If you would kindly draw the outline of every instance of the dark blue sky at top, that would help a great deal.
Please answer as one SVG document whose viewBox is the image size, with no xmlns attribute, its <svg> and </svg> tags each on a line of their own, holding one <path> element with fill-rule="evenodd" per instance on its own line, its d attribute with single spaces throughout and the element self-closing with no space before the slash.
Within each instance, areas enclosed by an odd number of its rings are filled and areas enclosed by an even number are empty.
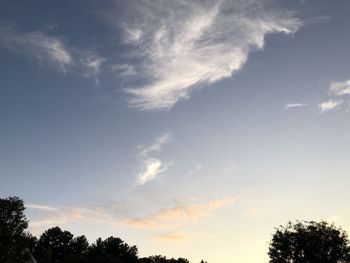
<svg viewBox="0 0 350 263">
<path fill-rule="evenodd" d="M 294 36 L 277 34 L 267 37 L 264 50 L 251 53 L 248 61 L 232 79 L 227 79 L 196 92 L 190 99 L 175 106 L 172 110 L 163 112 L 139 112 L 128 108 L 123 90 L 126 86 L 125 81 L 108 71 L 101 73 L 99 85 L 75 73 L 60 74 L 45 64 L 41 65 L 29 58 L 4 49 L 0 49 L 1 85 L 0 108 L 1 130 L 1 177 L 6 188 L 1 189 L 6 195 L 24 191 L 27 198 L 35 198 L 29 189 L 41 182 L 44 186 L 36 190 L 45 195 L 51 192 L 51 184 L 68 187 L 68 192 L 73 191 L 75 183 L 95 181 L 98 174 L 87 176 L 78 167 L 89 166 L 88 154 L 96 149 L 104 149 L 100 162 L 131 163 L 130 159 L 137 144 L 149 141 L 160 131 L 172 130 L 176 134 L 191 138 L 190 134 L 200 133 L 203 137 L 218 133 L 241 137 L 248 132 L 263 137 L 268 128 L 281 129 L 299 124 L 308 125 L 311 112 L 293 112 L 287 117 L 282 108 L 288 101 L 317 102 L 326 94 L 326 88 L 331 80 L 345 79 L 348 74 L 349 40 L 347 1 L 318 2 L 308 1 L 304 5 L 292 4 L 292 8 L 306 24 Z M 0 10 L 1 24 L 12 26 L 23 32 L 39 30 L 62 38 L 67 45 L 96 51 L 107 59 L 123 62 L 128 59 L 123 55 L 129 47 L 122 43 L 122 38 L 118 31 L 108 25 L 100 18 L 99 13 L 102 7 L 108 6 L 108 1 L 97 2 L 91 1 L 28 2 L 18 1 L 2 1 Z M 72 181 L 71 189 L 65 184 Z M 71 171 L 67 172 L 67 167 L 72 167 Z M 120 7 L 123 13 L 123 3 Z M 207 129 L 208 122 L 211 127 Z"/>
</svg>

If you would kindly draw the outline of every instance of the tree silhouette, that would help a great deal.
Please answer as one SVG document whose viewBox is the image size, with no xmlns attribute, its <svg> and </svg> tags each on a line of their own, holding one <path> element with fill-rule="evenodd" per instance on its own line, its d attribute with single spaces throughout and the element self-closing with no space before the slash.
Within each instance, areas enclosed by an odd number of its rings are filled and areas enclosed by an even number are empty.
<svg viewBox="0 0 350 263">
<path fill-rule="evenodd" d="M 137 247 L 135 246 L 130 247 L 129 245 L 119 238 L 117 238 L 112 236 L 104 240 L 104 245 L 105 253 L 121 260 L 121 261 L 130 262 L 135 262 L 137 261 L 137 257 L 138 251 Z"/>
<path fill-rule="evenodd" d="M 189 263 L 189 261 L 187 259 L 183 258 L 173 259 L 175 258 L 168 259 L 164 256 L 160 255 L 155 255 L 145 258 L 140 258 L 139 261 L 141 263 Z"/>
<path fill-rule="evenodd" d="M 40 237 L 37 243 L 35 250 L 35 256 L 42 262 L 54 262 L 52 263 L 60 262 L 63 258 L 68 256 L 68 255 L 72 254 L 72 245 L 71 247 L 73 236 L 70 232 L 66 231 L 62 231 L 59 227 L 54 227 L 45 231 Z"/>
<path fill-rule="evenodd" d="M 290 222 L 285 226 L 281 226 L 275 230 L 277 231 L 273 236 L 269 249 L 270 263 L 331 263 L 350 262 L 350 248 L 346 233 L 342 229 L 323 221 L 321 222 L 313 222 L 299 221 L 294 224 Z"/>
<path fill-rule="evenodd" d="M 102 241 L 102 239 L 98 238 L 95 243 L 90 246 L 88 254 L 90 258 L 97 260 L 103 260 L 103 262 L 126 262 L 130 263 L 137 262 L 138 258 L 137 253 L 138 255 L 138 250 L 136 246 L 130 246 L 119 238 L 111 236 L 106 239 Z"/>
<path fill-rule="evenodd" d="M 149 262 L 156 263 L 168 263 L 168 261 L 165 256 L 159 255 L 153 255 L 155 256 L 151 256 L 148 258 L 152 261 Z"/>
<path fill-rule="evenodd" d="M 33 246 L 34 239 L 32 238 L 30 234 L 25 232 L 25 231 L 28 226 L 28 222 L 24 214 L 25 207 L 23 201 L 17 197 L 8 197 L 10 198 L 0 199 L 0 262 L 19 262 L 17 263 L 23 262 L 28 258 L 30 251 Z"/>
<path fill-rule="evenodd" d="M 101 238 L 98 238 L 95 243 L 94 243 L 89 247 L 88 256 L 94 258 L 99 257 L 104 255 L 104 246 L 103 242 Z"/>
<path fill-rule="evenodd" d="M 87 238 L 83 235 L 84 236 L 79 236 L 72 239 L 71 242 L 70 247 L 71 245 L 71 250 L 73 254 L 82 255 L 87 255 L 89 248 L 89 244 Z"/>
<path fill-rule="evenodd" d="M 181 258 L 181 257 L 177 259 L 176 262 L 179 263 L 189 263 L 189 261 L 187 259 L 183 258 Z"/>
</svg>

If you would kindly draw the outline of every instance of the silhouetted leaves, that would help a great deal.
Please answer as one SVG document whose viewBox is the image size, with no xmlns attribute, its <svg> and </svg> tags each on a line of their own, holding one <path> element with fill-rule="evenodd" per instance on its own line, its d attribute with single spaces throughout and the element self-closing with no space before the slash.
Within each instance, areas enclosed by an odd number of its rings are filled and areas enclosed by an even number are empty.
<svg viewBox="0 0 350 263">
<path fill-rule="evenodd" d="M 183 258 L 173 259 L 175 258 L 168 259 L 164 256 L 160 255 L 154 255 L 156 256 L 152 256 L 145 258 L 140 258 L 139 261 L 141 263 L 189 263 L 189 261 L 187 259 Z"/>
<path fill-rule="evenodd" d="M 54 263 L 59 262 L 65 257 L 73 253 L 73 249 L 71 245 L 72 243 L 73 236 L 70 232 L 66 231 L 62 231 L 59 227 L 54 227 L 45 231 L 40 237 L 37 243 L 35 250 L 35 256 L 43 262 L 52 262 Z"/>
<path fill-rule="evenodd" d="M 72 253 L 74 254 L 81 255 L 87 255 L 89 249 L 89 245 L 88 241 L 84 235 L 83 236 L 79 236 L 72 239 L 70 244 Z"/>
<path fill-rule="evenodd" d="M 34 241 L 33 237 L 25 231 L 28 226 L 28 222 L 24 214 L 25 207 L 22 200 L 17 197 L 11 197 L 4 199 L 0 199 L 0 261 L 5 263 L 9 262 L 14 262 L 18 263 L 23 262 L 28 258 L 28 253 L 29 253 Z"/>
<path fill-rule="evenodd" d="M 269 254 L 271 263 L 329 263 L 350 262 L 350 249 L 346 233 L 341 229 L 327 223 L 323 221 L 318 223 L 312 221 L 310 222 L 297 222 L 295 225 L 290 222 L 285 226 L 281 226 L 277 229 L 271 241 L 268 254 Z"/>
<path fill-rule="evenodd" d="M 88 254 L 90 258 L 95 260 L 95 261 L 103 259 L 103 262 L 126 262 L 130 263 L 137 262 L 138 258 L 137 253 L 138 255 L 138 250 L 136 246 L 130 246 L 119 238 L 111 236 L 103 241 L 101 238 L 98 238 L 95 243 L 90 246 Z"/>
</svg>

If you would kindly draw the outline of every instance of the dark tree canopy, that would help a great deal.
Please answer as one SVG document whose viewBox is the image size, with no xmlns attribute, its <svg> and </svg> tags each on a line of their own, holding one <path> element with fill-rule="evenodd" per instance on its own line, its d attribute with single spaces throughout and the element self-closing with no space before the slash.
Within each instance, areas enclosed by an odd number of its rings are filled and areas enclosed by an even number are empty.
<svg viewBox="0 0 350 263">
<path fill-rule="evenodd" d="M 37 243 L 35 250 L 35 256 L 43 261 L 54 262 L 58 262 L 65 257 L 73 253 L 71 244 L 73 239 L 73 235 L 67 231 L 63 231 L 58 227 L 54 227 L 47 230 L 42 234 Z"/>
<path fill-rule="evenodd" d="M 72 253 L 75 254 L 82 255 L 86 255 L 88 252 L 89 248 L 89 244 L 87 238 L 83 235 L 84 236 L 79 236 L 72 239 L 70 244 Z"/>
<path fill-rule="evenodd" d="M 88 255 L 92 258 L 104 258 L 105 260 L 109 260 L 113 259 L 114 261 L 127 262 L 137 262 L 138 258 L 137 253 L 138 255 L 138 250 L 136 246 L 130 246 L 119 238 L 111 236 L 104 240 L 103 242 L 101 238 L 97 239 L 95 243 L 91 245 Z"/>
<path fill-rule="evenodd" d="M 173 259 L 175 258 L 168 259 L 164 256 L 160 255 L 155 255 L 145 258 L 140 258 L 139 261 L 141 263 L 189 263 L 189 261 L 187 259 L 183 258 Z"/>
<path fill-rule="evenodd" d="M 270 263 L 341 263 L 350 262 L 350 249 L 347 234 L 342 229 L 323 221 L 321 222 L 301 222 L 299 221 L 294 224 L 290 222 L 285 226 L 281 226 L 275 230 L 277 231 L 273 236 L 269 249 Z"/>
<path fill-rule="evenodd" d="M 25 231 L 28 226 L 28 222 L 24 214 L 25 207 L 23 201 L 17 197 L 8 197 L 10 198 L 0 199 L 0 262 L 24 262 L 28 256 L 28 252 L 31 246 L 32 246 L 33 238 L 27 233 Z"/>
</svg>

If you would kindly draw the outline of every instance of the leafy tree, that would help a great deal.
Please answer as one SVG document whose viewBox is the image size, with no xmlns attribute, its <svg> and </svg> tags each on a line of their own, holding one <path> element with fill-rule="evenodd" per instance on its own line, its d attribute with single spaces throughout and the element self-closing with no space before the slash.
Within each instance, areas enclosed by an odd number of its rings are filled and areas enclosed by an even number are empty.
<svg viewBox="0 0 350 263">
<path fill-rule="evenodd" d="M 23 262 L 28 258 L 30 251 L 32 247 L 33 237 L 25 231 L 28 226 L 28 222 L 24 214 L 25 207 L 23 201 L 17 197 L 9 197 L 4 199 L 0 199 L 0 262 L 6 262 L 10 263 L 14 262 L 18 263 Z"/>
<path fill-rule="evenodd" d="M 35 251 L 35 256 L 42 262 L 54 262 L 52 263 L 60 262 L 64 258 L 73 253 L 71 244 L 73 236 L 70 232 L 66 231 L 62 231 L 59 227 L 54 227 L 45 231 L 40 237 L 37 244 Z"/>
<path fill-rule="evenodd" d="M 177 262 L 180 263 L 190 263 L 189 260 L 185 259 L 187 258 L 181 258 L 181 257 L 177 259 Z"/>
<path fill-rule="evenodd" d="M 105 253 L 121 260 L 128 262 L 136 262 L 137 258 L 138 250 L 136 246 L 132 246 L 130 247 L 129 245 L 119 238 L 117 238 L 112 236 L 103 241 L 104 245 Z"/>
<path fill-rule="evenodd" d="M 168 261 L 165 256 L 160 255 L 156 255 L 154 256 L 150 256 L 149 259 L 150 259 L 152 263 L 168 263 Z"/>
<path fill-rule="evenodd" d="M 139 258 L 138 262 L 141 263 L 153 263 L 152 259 L 151 259 L 148 257 L 142 257 L 144 258 Z"/>
<path fill-rule="evenodd" d="M 101 238 L 98 238 L 95 243 L 92 244 L 89 248 L 89 249 L 88 253 L 89 257 L 95 258 L 101 256 L 105 254 L 104 249 L 104 244 Z"/>
<path fill-rule="evenodd" d="M 189 263 L 189 261 L 187 259 L 183 258 L 173 259 L 175 258 L 168 259 L 164 256 L 160 255 L 154 255 L 156 256 L 152 256 L 145 258 L 143 258 L 139 259 L 139 262 L 144 263 Z"/>
<path fill-rule="evenodd" d="M 79 236 L 72 239 L 71 242 L 70 247 L 71 245 L 71 251 L 73 254 L 82 255 L 86 255 L 88 252 L 89 248 L 89 244 L 87 238 L 83 235 L 81 236 Z"/>
<path fill-rule="evenodd" d="M 281 226 L 275 230 L 277 231 L 273 236 L 269 248 L 270 263 L 331 263 L 350 262 L 350 250 L 348 238 L 346 232 L 341 229 L 336 227 L 332 224 L 323 221 L 319 222 L 298 221 L 294 224 L 290 222 L 285 226 Z"/>
<path fill-rule="evenodd" d="M 136 246 L 130 246 L 119 238 L 111 236 L 104 240 L 98 238 L 95 243 L 90 246 L 88 254 L 90 258 L 94 259 L 94 262 L 125 262 L 132 263 L 138 261 L 138 250 Z"/>
</svg>

